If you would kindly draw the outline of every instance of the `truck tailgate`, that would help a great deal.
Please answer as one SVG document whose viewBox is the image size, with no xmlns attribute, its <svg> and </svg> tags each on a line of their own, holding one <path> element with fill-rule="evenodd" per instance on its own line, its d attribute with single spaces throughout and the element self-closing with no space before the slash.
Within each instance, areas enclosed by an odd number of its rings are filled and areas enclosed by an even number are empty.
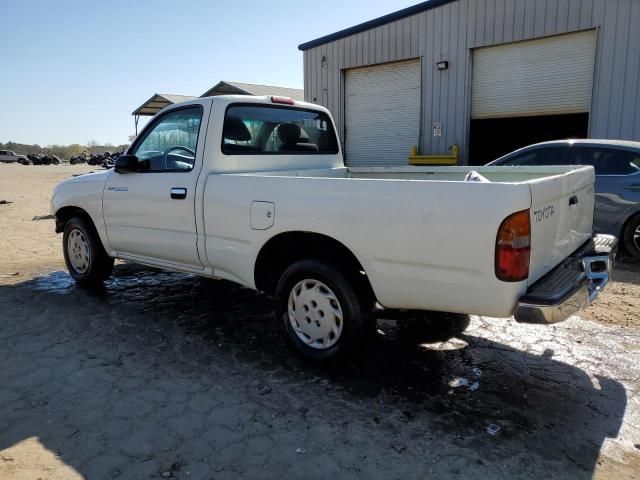
<svg viewBox="0 0 640 480">
<path fill-rule="evenodd" d="M 530 182 L 531 200 L 531 250 L 529 284 L 531 285 L 552 269 L 592 237 L 592 229 L 594 205 L 594 189 L 595 175 L 592 167 L 582 167 L 565 174 L 536 180 Z"/>
</svg>

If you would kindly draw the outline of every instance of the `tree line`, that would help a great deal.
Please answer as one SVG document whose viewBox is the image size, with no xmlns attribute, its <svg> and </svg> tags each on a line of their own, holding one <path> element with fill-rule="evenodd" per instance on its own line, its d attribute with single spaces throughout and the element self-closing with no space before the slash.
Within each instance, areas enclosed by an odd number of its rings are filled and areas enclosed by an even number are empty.
<svg viewBox="0 0 640 480">
<path fill-rule="evenodd" d="M 87 153 L 92 154 L 102 154 L 106 151 L 115 152 L 121 152 L 129 146 L 126 144 L 115 146 L 109 143 L 102 145 L 98 145 L 96 141 L 91 141 L 86 145 L 73 144 L 69 145 L 52 145 L 43 147 L 37 144 L 32 145 L 17 143 L 10 141 L 6 143 L 0 142 L 0 150 L 11 150 L 18 154 L 25 155 L 32 153 L 41 153 L 49 155 L 55 155 L 62 159 L 68 160 L 73 157 Z"/>
</svg>

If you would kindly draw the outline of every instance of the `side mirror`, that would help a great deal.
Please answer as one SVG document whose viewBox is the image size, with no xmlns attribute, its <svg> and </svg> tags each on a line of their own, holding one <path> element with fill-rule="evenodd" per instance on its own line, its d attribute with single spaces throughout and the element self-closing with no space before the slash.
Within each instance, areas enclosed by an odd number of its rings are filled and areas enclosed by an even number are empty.
<svg viewBox="0 0 640 480">
<path fill-rule="evenodd" d="M 114 169 L 117 173 L 128 173 L 137 172 L 139 169 L 139 161 L 136 155 L 125 154 L 118 157 L 115 162 Z"/>
</svg>

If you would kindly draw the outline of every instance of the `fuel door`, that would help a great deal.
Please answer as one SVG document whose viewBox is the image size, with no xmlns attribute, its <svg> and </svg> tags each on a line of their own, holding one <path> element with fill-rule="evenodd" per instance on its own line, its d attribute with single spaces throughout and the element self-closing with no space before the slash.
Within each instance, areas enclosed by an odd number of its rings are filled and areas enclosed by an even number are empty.
<svg viewBox="0 0 640 480">
<path fill-rule="evenodd" d="M 272 227 L 274 223 L 275 213 L 275 205 L 273 202 L 257 201 L 253 201 L 251 205 L 250 218 L 250 225 L 252 230 L 266 230 Z"/>
</svg>

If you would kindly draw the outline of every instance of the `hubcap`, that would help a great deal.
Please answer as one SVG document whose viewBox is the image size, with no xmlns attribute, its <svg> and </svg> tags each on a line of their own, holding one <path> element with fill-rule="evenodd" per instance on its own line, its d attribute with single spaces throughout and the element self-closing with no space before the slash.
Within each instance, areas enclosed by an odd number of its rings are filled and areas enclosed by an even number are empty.
<svg viewBox="0 0 640 480">
<path fill-rule="evenodd" d="M 339 302 L 336 296 L 330 288 L 320 281 L 312 279 L 306 279 L 297 283 L 290 292 L 288 304 L 288 315 L 290 323 L 298 337 L 307 345 L 316 349 L 326 349 L 332 347 L 339 340 L 343 326 L 343 313 Z"/>
<path fill-rule="evenodd" d="M 636 247 L 637 248 L 640 250 L 640 225 L 635 231 L 633 235 L 633 240 Z"/>
<path fill-rule="evenodd" d="M 88 241 L 84 233 L 78 229 L 73 229 L 69 234 L 67 244 L 68 255 L 71 265 L 77 273 L 83 274 L 89 269 L 91 252 Z"/>
</svg>

